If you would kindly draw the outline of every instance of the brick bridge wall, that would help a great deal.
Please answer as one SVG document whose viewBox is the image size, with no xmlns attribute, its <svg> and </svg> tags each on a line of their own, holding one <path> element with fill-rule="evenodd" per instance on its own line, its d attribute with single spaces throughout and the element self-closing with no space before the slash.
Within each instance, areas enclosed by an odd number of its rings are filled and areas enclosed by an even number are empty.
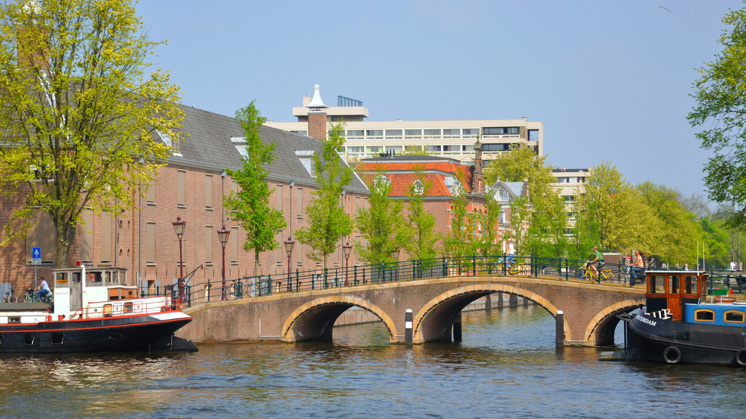
<svg viewBox="0 0 746 419">
<path fill-rule="evenodd" d="M 185 309 L 195 319 L 179 331 L 176 335 L 198 342 L 239 341 L 270 341 L 331 340 L 334 321 L 349 307 L 358 306 L 370 311 L 380 318 L 388 329 L 391 343 L 404 343 L 406 309 L 413 311 L 413 343 L 450 340 L 452 327 L 463 307 L 481 297 L 497 292 L 513 294 L 535 301 L 555 317 L 560 309 L 564 314 L 564 344 L 569 345 L 596 345 L 613 343 L 613 332 L 617 323 L 616 314 L 629 311 L 644 304 L 644 289 L 624 287 L 619 285 L 599 285 L 583 282 L 515 277 L 454 277 L 339 288 L 293 293 L 282 293 L 270 296 L 232 301 L 220 301 Z"/>
</svg>

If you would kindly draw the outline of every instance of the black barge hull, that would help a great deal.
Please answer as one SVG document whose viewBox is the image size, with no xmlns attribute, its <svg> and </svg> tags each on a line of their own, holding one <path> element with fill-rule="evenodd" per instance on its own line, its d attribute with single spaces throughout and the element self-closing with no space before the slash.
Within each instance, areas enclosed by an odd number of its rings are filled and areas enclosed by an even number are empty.
<svg viewBox="0 0 746 419">
<path fill-rule="evenodd" d="M 78 320 L 52 320 L 31 324 L 0 324 L 0 353 L 66 353 L 111 351 L 115 352 L 128 351 L 197 351 L 196 346 L 190 341 L 174 337 L 174 332 L 191 321 L 191 317 L 179 312 L 166 312 L 159 314 Z"/>
<path fill-rule="evenodd" d="M 619 316 L 625 323 L 627 334 L 626 343 L 627 359 L 634 361 L 642 361 L 673 364 L 682 363 L 696 363 L 719 364 L 746 366 L 746 328 L 740 327 L 695 324 L 652 317 L 644 314 Z"/>
</svg>

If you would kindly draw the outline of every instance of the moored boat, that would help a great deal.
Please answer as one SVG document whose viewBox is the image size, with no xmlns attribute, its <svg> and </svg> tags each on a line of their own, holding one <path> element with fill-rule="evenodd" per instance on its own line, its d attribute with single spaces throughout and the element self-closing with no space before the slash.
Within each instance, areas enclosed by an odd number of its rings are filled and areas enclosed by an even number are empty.
<svg viewBox="0 0 746 419">
<path fill-rule="evenodd" d="M 701 272 L 679 271 L 647 271 L 646 276 L 646 307 L 641 313 L 618 316 L 625 322 L 625 355 L 627 359 L 674 364 L 681 363 L 707 363 L 746 366 L 746 303 L 737 303 L 733 297 L 708 296 L 706 292 L 707 273 Z"/>
<path fill-rule="evenodd" d="M 0 303 L 0 353 L 49 353 L 115 351 L 155 351 L 170 350 L 197 351 L 196 346 L 191 342 L 174 336 L 174 332 L 191 321 L 191 317 L 181 311 L 176 301 L 167 296 L 140 297 L 136 286 L 126 285 L 126 270 L 115 268 L 86 269 L 83 264 L 75 268 L 55 270 L 54 274 L 53 303 Z"/>
</svg>

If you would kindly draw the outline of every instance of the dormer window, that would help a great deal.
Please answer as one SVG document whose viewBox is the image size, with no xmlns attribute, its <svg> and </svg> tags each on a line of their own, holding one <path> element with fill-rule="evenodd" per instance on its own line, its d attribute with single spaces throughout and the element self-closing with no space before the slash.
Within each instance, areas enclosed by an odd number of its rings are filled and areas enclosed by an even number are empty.
<svg viewBox="0 0 746 419">
<path fill-rule="evenodd" d="M 464 194 L 464 190 L 459 180 L 451 176 L 447 176 L 444 180 L 446 186 L 450 192 L 452 196 L 459 197 Z"/>
<path fill-rule="evenodd" d="M 156 132 L 160 138 L 163 142 L 165 144 L 174 151 L 172 151 L 172 156 L 179 157 L 183 157 L 181 153 L 174 147 L 174 144 L 169 134 L 160 132 L 161 131 L 156 130 Z"/>
<path fill-rule="evenodd" d="M 383 186 L 388 187 L 391 183 L 391 179 L 386 176 L 381 174 L 381 175 L 376 176 L 374 180 L 374 188 L 377 189 Z"/>
<path fill-rule="evenodd" d="M 419 179 L 418 179 L 413 182 L 413 188 L 415 195 L 420 196 L 424 194 L 424 186 L 423 182 Z"/>
<path fill-rule="evenodd" d="M 299 160 L 303 166 L 307 171 L 311 177 L 315 178 L 316 177 L 313 164 L 313 160 L 312 158 L 314 154 L 314 150 L 296 150 L 295 153 Z"/>
<path fill-rule="evenodd" d="M 231 137 L 231 140 L 236 149 L 241 155 L 243 159 L 248 159 L 248 155 L 246 139 L 245 137 Z"/>
</svg>

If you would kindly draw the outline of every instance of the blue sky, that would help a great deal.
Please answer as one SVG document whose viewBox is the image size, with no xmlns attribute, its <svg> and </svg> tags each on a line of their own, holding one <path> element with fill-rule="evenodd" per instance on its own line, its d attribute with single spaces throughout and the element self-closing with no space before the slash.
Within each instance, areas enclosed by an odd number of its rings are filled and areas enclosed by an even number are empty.
<svg viewBox="0 0 746 419">
<path fill-rule="evenodd" d="M 518 1 L 464 1 L 426 0 L 361 2 L 337 1 L 279 1 L 251 2 L 243 0 L 142 0 L 136 7 L 151 40 L 169 40 L 167 45 L 159 47 L 153 63 L 171 72 L 172 81 L 181 87 L 184 104 L 230 116 L 253 99 L 264 116 L 273 121 L 293 121 L 291 109 L 319 83 L 324 101 L 333 106 L 337 94 L 361 100 L 370 112 L 369 120 L 507 119 L 524 117 L 544 123 L 547 161 L 557 167 L 586 168 L 609 160 L 633 185 L 648 180 L 689 194 L 704 193 L 702 168 L 709 154 L 701 148 L 685 117 L 695 103 L 690 96 L 698 69 L 720 52 L 721 20 L 728 10 L 746 7 L 740 0 Z"/>
</svg>

